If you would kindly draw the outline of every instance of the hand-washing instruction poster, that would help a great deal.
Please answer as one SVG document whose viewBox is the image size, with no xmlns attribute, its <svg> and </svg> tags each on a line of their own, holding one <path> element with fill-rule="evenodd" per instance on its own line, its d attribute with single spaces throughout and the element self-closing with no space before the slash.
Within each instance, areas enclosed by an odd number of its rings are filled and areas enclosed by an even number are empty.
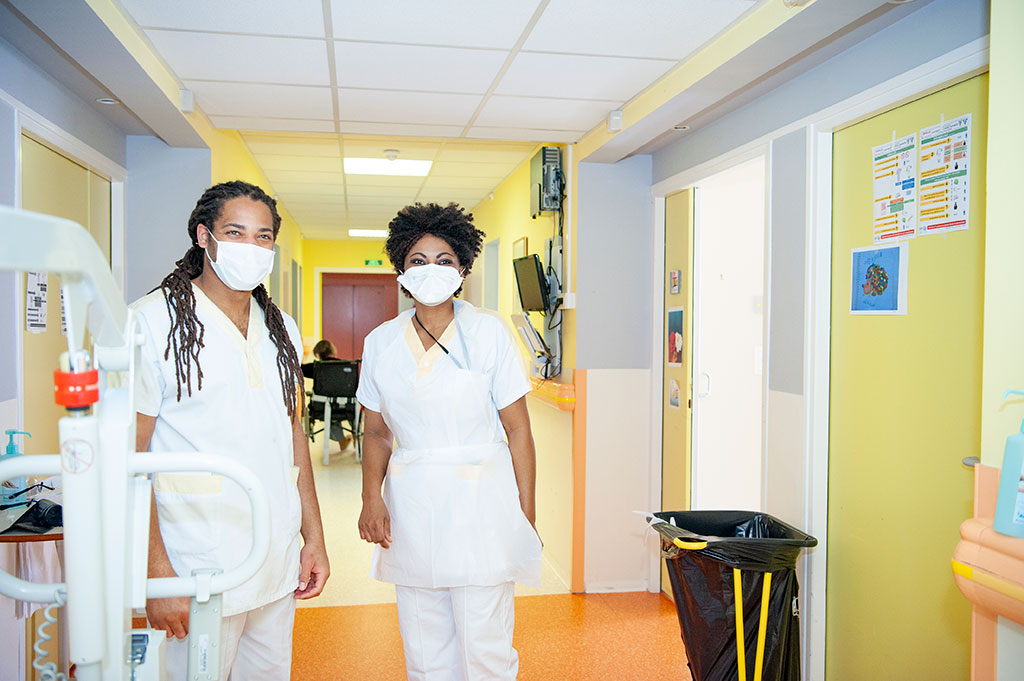
<svg viewBox="0 0 1024 681">
<path fill-rule="evenodd" d="M 47 272 L 27 272 L 26 297 L 26 331 L 33 333 L 44 333 L 47 329 Z"/>
<path fill-rule="evenodd" d="M 916 133 L 872 148 L 873 168 L 873 240 L 875 244 L 911 239 L 916 237 L 917 197 L 916 180 L 917 159 Z"/>
<path fill-rule="evenodd" d="M 968 229 L 970 185 L 971 132 L 972 122 L 971 113 L 920 130 L 920 191 L 919 214 L 917 230 L 919 235 L 931 234 Z"/>
<path fill-rule="evenodd" d="M 909 246 L 906 242 L 883 247 L 852 248 L 851 314 L 894 315 L 907 315 L 907 298 Z"/>
</svg>

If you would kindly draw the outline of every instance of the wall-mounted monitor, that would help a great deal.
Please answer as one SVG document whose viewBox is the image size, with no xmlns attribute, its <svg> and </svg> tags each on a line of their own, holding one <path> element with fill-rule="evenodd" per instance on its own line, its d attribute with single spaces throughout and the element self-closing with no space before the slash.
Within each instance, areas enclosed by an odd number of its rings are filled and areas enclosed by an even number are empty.
<svg viewBox="0 0 1024 681">
<path fill-rule="evenodd" d="M 523 311 L 547 311 L 550 297 L 547 278 L 544 273 L 543 266 L 537 254 L 532 254 L 525 257 L 513 259 L 513 265 Z"/>
</svg>

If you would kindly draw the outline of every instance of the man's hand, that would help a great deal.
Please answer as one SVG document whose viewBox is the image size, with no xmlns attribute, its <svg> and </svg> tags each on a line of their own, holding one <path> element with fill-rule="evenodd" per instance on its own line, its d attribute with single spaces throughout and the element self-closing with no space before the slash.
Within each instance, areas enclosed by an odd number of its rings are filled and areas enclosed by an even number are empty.
<svg viewBox="0 0 1024 681">
<path fill-rule="evenodd" d="M 330 574 L 329 562 L 325 546 L 321 544 L 307 544 L 303 546 L 300 555 L 300 569 L 299 586 L 294 593 L 297 599 L 307 599 L 315 597 L 321 593 Z"/>
<path fill-rule="evenodd" d="M 173 637 L 179 639 L 186 639 L 188 632 L 190 599 L 186 597 L 173 597 L 147 600 L 146 609 L 147 618 L 152 628 L 165 631 L 169 639 Z M 178 577 L 168 563 L 160 568 L 151 567 L 149 577 L 153 578 Z"/>
</svg>

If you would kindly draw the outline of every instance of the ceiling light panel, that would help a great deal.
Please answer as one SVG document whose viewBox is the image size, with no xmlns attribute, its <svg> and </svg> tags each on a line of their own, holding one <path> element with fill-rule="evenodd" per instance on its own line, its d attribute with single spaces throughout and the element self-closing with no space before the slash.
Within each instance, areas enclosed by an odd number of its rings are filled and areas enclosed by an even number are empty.
<svg viewBox="0 0 1024 681">
<path fill-rule="evenodd" d="M 344 87 L 484 94 L 490 86 L 506 58 L 506 52 L 500 51 L 369 43 L 340 42 L 335 42 L 337 77 L 339 86 Z"/>
<path fill-rule="evenodd" d="M 330 120 L 295 119 L 291 118 L 272 118 L 241 116 L 226 116 L 210 115 L 209 117 L 214 126 L 221 129 L 244 130 L 307 132 L 334 132 L 334 123 Z"/>
<path fill-rule="evenodd" d="M 581 11 L 578 0 L 552 0 L 525 42 L 522 49 L 587 54 L 666 58 L 680 61 L 756 5 L 748 0 L 645 0 L 641 6 L 632 11 L 625 10 L 621 0 L 587 0 L 585 11 Z M 609 27 L 614 27 L 614 40 L 609 40 Z"/>
<path fill-rule="evenodd" d="M 353 2 L 349 0 L 331 0 L 334 37 L 340 39 L 438 45 L 499 48 L 508 49 L 513 47 L 535 11 L 536 3 L 519 0 L 489 0 L 485 2 L 466 2 L 462 0 L 390 0 L 386 2 Z"/>
<path fill-rule="evenodd" d="M 344 162 L 344 170 L 346 175 L 375 175 L 424 177 L 429 173 L 431 162 L 422 160 L 375 158 L 345 157 Z"/>
<path fill-rule="evenodd" d="M 326 120 L 333 118 L 330 89 L 304 86 L 260 85 L 244 83 L 214 83 L 194 81 L 185 81 L 185 86 L 195 92 L 196 100 L 207 114 L 230 116 L 248 116 L 282 118 L 303 118 Z"/>
<path fill-rule="evenodd" d="M 362 229 L 349 229 L 347 234 L 351 237 L 366 237 L 379 239 L 386 238 L 388 234 L 387 230 L 383 229 L 382 230 Z"/>
<path fill-rule="evenodd" d="M 616 107 L 618 102 L 604 101 L 591 101 L 501 96 L 495 95 L 490 98 L 476 121 L 477 125 L 494 127 L 529 128 L 585 132 L 602 121 L 609 110 Z"/>
<path fill-rule="evenodd" d="M 465 125 L 481 101 L 481 97 L 477 95 L 422 93 L 395 91 L 386 91 L 339 89 L 339 117 L 346 120 L 449 125 Z"/>
<path fill-rule="evenodd" d="M 672 61 L 571 55 L 529 53 L 521 52 L 516 57 L 496 89 L 495 94 L 612 100 L 620 103 L 627 100 L 661 76 L 676 64 Z M 572 74 L 572 78 L 551 78 L 552 73 Z"/>
<path fill-rule="evenodd" d="M 163 58 L 181 79 L 274 83 L 297 85 L 330 85 L 326 50 L 323 41 L 280 37 L 260 37 L 172 31 L 151 30 L 146 33 Z"/>
<path fill-rule="evenodd" d="M 289 0 L 285 8 L 278 0 L 233 0 L 212 2 L 208 0 L 177 0 L 170 2 L 159 0 L 121 0 L 121 4 L 140 26 L 272 35 L 323 37 L 324 32 L 322 0 Z"/>
</svg>

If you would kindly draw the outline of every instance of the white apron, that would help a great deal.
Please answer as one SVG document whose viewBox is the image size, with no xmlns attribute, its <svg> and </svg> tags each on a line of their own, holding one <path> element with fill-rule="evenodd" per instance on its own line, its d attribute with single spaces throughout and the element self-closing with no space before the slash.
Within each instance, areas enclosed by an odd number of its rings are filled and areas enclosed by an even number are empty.
<svg viewBox="0 0 1024 681">
<path fill-rule="evenodd" d="M 438 358 L 430 374 L 381 391 L 381 412 L 399 444 L 391 456 L 382 494 L 390 514 L 393 541 L 389 550 L 376 546 L 370 575 L 378 580 L 413 587 L 491 586 L 511 581 L 540 586 L 541 541 L 522 511 L 509 446 L 491 434 L 485 442 L 465 443 L 487 433 L 501 433 L 496 406 L 491 395 L 491 374 L 474 371 L 467 346 L 456 316 L 455 347 L 447 346 L 453 354 Z M 447 446 L 425 446 L 421 434 L 429 425 L 430 430 L 446 433 Z M 384 354 L 410 352 L 400 334 Z"/>
</svg>

